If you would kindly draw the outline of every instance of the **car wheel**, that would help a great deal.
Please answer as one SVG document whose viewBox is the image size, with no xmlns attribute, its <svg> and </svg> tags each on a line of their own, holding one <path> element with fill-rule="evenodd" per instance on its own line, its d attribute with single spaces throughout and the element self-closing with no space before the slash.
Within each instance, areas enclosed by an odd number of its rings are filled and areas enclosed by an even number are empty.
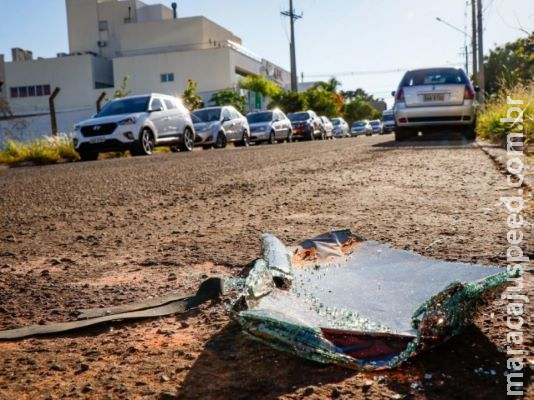
<svg viewBox="0 0 534 400">
<path fill-rule="evenodd" d="M 288 135 L 286 139 L 287 143 L 289 143 L 293 142 L 293 134 L 291 130 L 289 130 L 288 133 Z"/>
<path fill-rule="evenodd" d="M 408 128 L 398 128 L 395 132 L 395 140 L 398 141 L 405 141 L 415 136 L 414 131 Z"/>
<path fill-rule="evenodd" d="M 321 129 L 320 140 L 325 140 L 326 138 L 326 133 L 323 129 L 322 131 Z"/>
<path fill-rule="evenodd" d="M 219 132 L 216 139 L 215 148 L 221 149 L 226 147 L 227 145 L 227 141 L 226 137 L 223 132 Z"/>
<path fill-rule="evenodd" d="M 462 135 L 466 140 L 475 140 L 476 138 L 476 124 L 473 124 L 463 128 Z"/>
<path fill-rule="evenodd" d="M 245 129 L 245 131 L 243 131 L 243 135 L 241 140 L 235 143 L 235 146 L 238 147 L 248 147 L 250 144 L 250 138 L 248 133 Z"/>
<path fill-rule="evenodd" d="M 151 155 L 155 146 L 155 143 L 152 132 L 148 128 L 144 128 L 141 133 L 136 147 L 131 153 L 136 156 L 142 155 L 143 156 L 147 155 Z"/>
<path fill-rule="evenodd" d="M 180 150 L 181 151 L 186 152 L 190 152 L 193 150 L 194 146 L 194 137 L 193 133 L 190 128 L 186 128 L 184 131 L 183 136 L 183 141 L 178 146 Z"/>
<path fill-rule="evenodd" d="M 275 143 L 275 135 L 274 131 L 271 131 L 269 136 L 268 143 L 272 145 L 273 144 Z"/>
<path fill-rule="evenodd" d="M 78 152 L 81 161 L 94 161 L 98 159 L 98 152 L 83 151 L 79 151 L 81 152 Z"/>
</svg>

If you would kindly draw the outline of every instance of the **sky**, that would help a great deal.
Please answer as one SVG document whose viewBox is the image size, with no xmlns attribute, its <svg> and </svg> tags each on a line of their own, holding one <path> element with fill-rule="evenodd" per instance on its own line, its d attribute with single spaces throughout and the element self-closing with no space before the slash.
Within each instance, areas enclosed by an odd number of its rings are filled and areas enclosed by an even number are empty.
<svg viewBox="0 0 534 400">
<path fill-rule="evenodd" d="M 326 80 L 334 76 L 342 83 L 341 90 L 362 88 L 376 97 L 384 98 L 390 102 L 390 91 L 395 90 L 406 69 L 434 66 L 463 66 L 465 62 L 463 34 L 436 20 L 436 16 L 462 30 L 470 32 L 470 9 L 465 0 L 294 0 L 294 8 L 304 16 L 296 24 L 297 67 L 299 74 L 304 73 L 304 80 Z M 255 53 L 289 70 L 289 20 L 280 15 L 280 11 L 287 10 L 289 0 L 178 0 L 178 14 L 183 17 L 202 15 L 220 24 L 242 38 L 243 45 Z M 0 53 L 10 60 L 12 46 L 32 50 L 35 57 L 53 57 L 59 52 L 68 52 L 68 43 L 65 0 L 0 0 Z M 497 46 L 527 35 L 520 30 L 534 31 L 534 0 L 484 0 L 484 49 L 486 53 Z M 173 0 L 144 0 L 148 4 L 159 3 L 170 5 Z"/>
</svg>

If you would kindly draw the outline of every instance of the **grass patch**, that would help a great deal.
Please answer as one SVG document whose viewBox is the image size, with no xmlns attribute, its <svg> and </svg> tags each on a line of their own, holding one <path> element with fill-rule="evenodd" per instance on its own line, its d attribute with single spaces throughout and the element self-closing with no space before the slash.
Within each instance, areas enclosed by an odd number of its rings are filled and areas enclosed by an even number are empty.
<svg viewBox="0 0 534 400">
<path fill-rule="evenodd" d="M 11 165 L 23 163 L 27 162 L 40 165 L 47 164 L 51 164 L 68 161 L 74 161 L 80 159 L 70 138 L 61 136 L 55 137 L 39 139 L 28 143 L 23 143 L 11 140 L 8 141 L 4 150 L 0 150 L 0 163 Z"/>
<path fill-rule="evenodd" d="M 503 89 L 493 98 L 487 101 L 485 108 L 477 117 L 477 130 L 479 137 L 489 140 L 495 143 L 503 143 L 510 132 L 522 132 L 524 135 L 525 148 L 530 144 L 534 143 L 534 80 L 528 84 L 519 84 L 514 87 Z M 520 107 L 523 111 L 523 122 L 501 122 L 500 118 L 506 118 L 510 107 Z M 513 105 L 507 103 L 507 96 L 509 96 L 514 100 L 522 100 L 524 104 Z M 518 114 L 515 112 L 511 114 L 511 118 L 517 118 Z M 517 128 L 520 125 L 524 126 L 522 131 Z"/>
</svg>

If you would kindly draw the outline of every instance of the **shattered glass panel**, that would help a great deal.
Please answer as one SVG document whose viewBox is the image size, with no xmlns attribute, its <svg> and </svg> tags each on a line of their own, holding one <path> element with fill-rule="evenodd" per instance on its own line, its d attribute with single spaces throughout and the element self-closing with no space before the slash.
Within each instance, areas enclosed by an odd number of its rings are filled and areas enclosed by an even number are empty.
<svg viewBox="0 0 534 400">
<path fill-rule="evenodd" d="M 262 239 L 263 259 L 258 261 L 247 279 L 243 296 L 234 309 L 234 316 L 251 336 L 281 350 L 286 350 L 316 361 L 336 363 L 355 368 L 381 368 L 395 366 L 421 349 L 438 344 L 458 332 L 469 323 L 483 294 L 505 282 L 507 275 L 498 268 L 436 260 L 407 251 L 394 249 L 388 245 L 368 241 L 347 231 L 339 231 L 323 235 L 305 242 L 293 249 L 287 249 L 275 236 L 265 235 Z M 289 255 L 290 265 L 285 265 Z"/>
</svg>

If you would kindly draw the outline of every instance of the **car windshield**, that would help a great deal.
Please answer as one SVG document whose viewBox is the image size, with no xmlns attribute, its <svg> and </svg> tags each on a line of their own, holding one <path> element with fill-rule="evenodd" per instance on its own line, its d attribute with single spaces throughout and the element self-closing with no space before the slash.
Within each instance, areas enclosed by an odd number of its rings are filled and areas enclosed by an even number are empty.
<svg viewBox="0 0 534 400">
<path fill-rule="evenodd" d="M 373 125 L 379 125 L 380 123 L 380 121 L 371 121 L 370 124 Z"/>
<path fill-rule="evenodd" d="M 334 119 L 330 121 L 332 122 L 332 124 L 336 126 L 340 124 L 342 122 L 338 119 Z"/>
<path fill-rule="evenodd" d="M 288 115 L 288 118 L 292 121 L 305 121 L 309 119 L 310 119 L 310 114 L 307 112 L 301 112 L 297 113 L 292 113 Z"/>
<path fill-rule="evenodd" d="M 366 125 L 366 122 L 364 121 L 357 121 L 359 122 L 356 122 L 352 125 L 356 127 L 361 127 Z"/>
<path fill-rule="evenodd" d="M 268 122 L 272 121 L 273 117 L 273 113 L 271 112 L 261 112 L 259 113 L 255 113 L 247 115 L 247 119 L 249 123 L 257 123 Z"/>
<path fill-rule="evenodd" d="M 394 120 L 394 115 L 392 114 L 384 114 L 382 118 L 383 122 L 384 121 Z"/>
<path fill-rule="evenodd" d="M 454 69 L 450 69 L 436 69 L 412 71 L 408 72 L 403 79 L 402 86 L 437 85 L 448 84 L 468 84 L 467 78 L 462 70 Z"/>
<path fill-rule="evenodd" d="M 145 112 L 147 111 L 149 100 L 149 96 L 140 97 L 128 98 L 117 100 L 112 101 L 106 104 L 102 109 L 95 117 L 101 117 L 117 115 L 124 114 L 129 114 Z"/>
<path fill-rule="evenodd" d="M 220 108 L 215 108 L 211 109 L 204 109 L 195 111 L 191 114 L 198 119 L 195 121 L 200 122 L 213 122 L 218 121 L 220 120 L 221 110 Z"/>
</svg>

